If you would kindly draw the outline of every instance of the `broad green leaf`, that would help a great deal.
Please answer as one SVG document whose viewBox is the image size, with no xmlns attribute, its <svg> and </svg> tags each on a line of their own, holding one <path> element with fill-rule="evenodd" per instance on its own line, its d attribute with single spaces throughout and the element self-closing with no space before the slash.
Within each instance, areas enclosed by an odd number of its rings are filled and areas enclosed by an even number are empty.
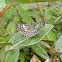
<svg viewBox="0 0 62 62">
<path fill-rule="evenodd" d="M 55 21 L 53 15 L 49 20 L 51 24 L 55 24 L 54 21 Z"/>
<path fill-rule="evenodd" d="M 49 9 L 47 9 L 44 14 L 45 21 L 48 23 L 49 23 L 49 19 L 52 17 L 51 10 L 47 11 Z"/>
<path fill-rule="evenodd" d="M 34 23 L 33 19 L 28 15 L 28 12 L 24 11 L 22 7 L 20 6 L 17 8 L 19 9 L 22 16 L 24 20 L 24 22 L 29 24 Z"/>
<path fill-rule="evenodd" d="M 62 18 L 60 21 L 62 22 Z"/>
<path fill-rule="evenodd" d="M 6 57 L 6 58 L 5 62 L 17 62 L 19 55 L 19 50 L 18 49 L 14 49 L 14 50 L 9 51 Z"/>
<path fill-rule="evenodd" d="M 47 8 L 46 12 L 50 10 L 53 10 L 54 8 L 59 6 L 59 4 L 58 3 L 54 3 L 52 6 L 48 7 L 48 10 Z"/>
<path fill-rule="evenodd" d="M 6 24 L 7 26 L 7 22 L 12 21 L 15 15 L 16 17 L 17 13 L 16 10 L 14 6 L 12 6 L 9 8 L 8 9 L 2 16 L 1 19 L 4 26 L 4 28 Z"/>
<path fill-rule="evenodd" d="M 48 52 L 47 47 L 41 44 L 41 40 L 39 43 L 36 44 L 38 45 L 42 48 L 47 52 Z M 48 47 L 48 49 L 49 49 L 49 48 Z"/>
<path fill-rule="evenodd" d="M 14 46 L 10 46 L 12 47 L 8 46 L 6 51 L 9 50 L 13 49 L 14 48 L 19 48 L 21 46 L 22 47 L 23 46 L 27 46 L 35 44 L 39 42 L 41 42 L 39 41 L 45 37 L 46 34 L 47 36 L 47 34 L 53 27 L 53 25 L 49 24 L 45 24 L 45 26 L 38 31 L 37 35 L 34 36 L 30 38 L 25 36 L 20 32 L 17 33 L 8 41 L 14 43 Z"/>
<path fill-rule="evenodd" d="M 49 24 L 46 24 L 44 27 L 39 30 L 38 34 L 28 39 L 29 40 L 22 42 L 24 43 L 21 43 L 22 46 L 26 45 L 26 46 L 35 44 L 39 42 L 44 36 L 45 38 L 45 34 L 46 36 L 49 31 L 47 30 L 51 30 L 53 27 L 54 26 Z M 47 28 L 48 25 L 51 27 L 47 29 Z M 44 30 L 45 30 L 45 31 L 44 32 Z"/>
<path fill-rule="evenodd" d="M 14 19 L 14 21 L 20 21 L 20 18 L 17 16 L 15 16 Z"/>
<path fill-rule="evenodd" d="M 5 38 L 2 36 L 0 36 L 0 42 Z"/>
<path fill-rule="evenodd" d="M 42 16 L 41 16 L 39 11 L 33 8 L 32 9 L 26 4 L 20 4 L 20 5 L 23 9 L 24 10 L 27 12 L 28 16 L 35 18 L 36 18 L 36 22 L 38 23 L 42 21 Z M 23 20 L 24 20 L 24 19 L 23 18 Z M 26 21 L 26 20 L 25 19 L 25 21 Z"/>
<path fill-rule="evenodd" d="M 45 39 L 48 40 L 52 41 L 56 41 L 56 39 L 54 34 L 51 30 L 46 36 Z"/>
<path fill-rule="evenodd" d="M 56 23 L 60 20 L 61 16 L 57 17 L 54 21 L 54 23 Z"/>
<path fill-rule="evenodd" d="M 40 43 L 40 44 L 50 49 L 51 48 L 46 42 L 42 41 L 38 43 Z"/>
<path fill-rule="evenodd" d="M 14 23 L 12 22 L 10 22 L 7 27 L 7 32 L 10 34 L 15 32 L 16 28 Z"/>
<path fill-rule="evenodd" d="M 55 47 L 58 52 L 62 52 L 62 36 L 60 36 L 56 43 Z"/>
<path fill-rule="evenodd" d="M 56 9 L 55 7 L 52 11 L 51 9 L 51 13 L 54 17 L 58 17 L 59 12 L 56 10 Z"/>
<path fill-rule="evenodd" d="M 8 36 L 2 39 L 0 39 L 0 42 L 5 42 L 9 40 L 10 36 L 8 34 Z"/>
<path fill-rule="evenodd" d="M 49 24 L 49 19 L 53 16 L 52 13 L 53 9 L 57 7 L 58 6 L 60 5 L 58 3 L 54 3 L 52 6 L 48 7 L 44 14 L 44 17 L 47 23 L 48 22 Z M 52 19 L 52 21 L 53 21 L 53 20 Z"/>
<path fill-rule="evenodd" d="M 49 8 L 45 5 L 40 5 L 42 4 L 39 5 L 41 9 L 46 10 Z"/>
<path fill-rule="evenodd" d="M 8 45 L 14 45 L 10 42 L 0 42 L 0 48 L 4 47 Z"/>
<path fill-rule="evenodd" d="M 57 8 L 57 9 L 60 15 L 61 13 L 62 15 L 62 2 Z"/>
<path fill-rule="evenodd" d="M 26 4 L 20 4 L 20 5 L 23 9 L 24 10 L 32 9 Z"/>
<path fill-rule="evenodd" d="M 5 0 L 6 2 L 6 4 L 11 4 L 22 3 L 30 3 L 41 2 L 52 1 L 58 1 L 56 0 Z"/>
<path fill-rule="evenodd" d="M 5 47 L 1 49 L 0 52 L 0 58 L 1 62 L 3 62 L 3 61 L 5 54 Z"/>
<path fill-rule="evenodd" d="M 48 59 L 49 57 L 47 53 L 41 46 L 37 45 L 32 45 L 32 49 L 40 56 L 45 59 Z"/>
<path fill-rule="evenodd" d="M 42 21 L 42 17 L 40 13 L 40 12 L 35 9 L 29 9 L 31 10 L 27 10 L 28 15 L 34 18 L 37 23 L 41 22 Z"/>
</svg>

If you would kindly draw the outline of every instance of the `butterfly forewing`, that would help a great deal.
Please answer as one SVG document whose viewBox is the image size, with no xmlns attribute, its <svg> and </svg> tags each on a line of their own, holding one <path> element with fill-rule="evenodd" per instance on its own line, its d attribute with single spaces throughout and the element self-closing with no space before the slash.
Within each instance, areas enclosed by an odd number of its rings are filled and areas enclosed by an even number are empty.
<svg viewBox="0 0 62 62">
<path fill-rule="evenodd" d="M 35 29 L 37 29 L 41 28 L 46 24 L 44 23 L 38 23 L 35 27 Z"/>
<path fill-rule="evenodd" d="M 34 25 L 22 24 L 17 24 L 16 27 L 18 30 L 21 30 L 21 33 L 26 36 L 29 37 L 31 37 L 37 34 L 38 30 L 44 26 L 46 24 L 42 23 L 40 23 L 36 24 L 34 27 Z"/>
</svg>

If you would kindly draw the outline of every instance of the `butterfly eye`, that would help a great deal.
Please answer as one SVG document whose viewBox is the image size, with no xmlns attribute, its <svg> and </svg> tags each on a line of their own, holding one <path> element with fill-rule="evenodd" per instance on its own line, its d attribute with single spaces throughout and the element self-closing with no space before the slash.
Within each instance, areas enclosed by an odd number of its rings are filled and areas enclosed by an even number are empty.
<svg viewBox="0 0 62 62">
<path fill-rule="evenodd" d="M 37 34 L 39 29 L 43 27 L 45 24 L 43 23 L 38 23 L 36 26 L 32 25 L 22 24 L 18 24 L 16 25 L 16 29 L 20 30 L 22 34 L 28 37 L 31 37 Z M 28 28 L 28 29 L 27 30 L 27 28 Z"/>
</svg>

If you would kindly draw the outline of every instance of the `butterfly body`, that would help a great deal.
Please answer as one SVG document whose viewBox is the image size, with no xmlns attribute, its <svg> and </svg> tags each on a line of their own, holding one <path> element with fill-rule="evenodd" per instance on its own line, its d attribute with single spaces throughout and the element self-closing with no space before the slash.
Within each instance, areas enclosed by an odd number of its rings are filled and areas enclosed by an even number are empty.
<svg viewBox="0 0 62 62">
<path fill-rule="evenodd" d="M 21 33 L 26 36 L 29 37 L 31 37 L 37 34 L 38 30 L 44 26 L 46 24 L 42 23 L 39 23 L 35 25 L 31 24 L 33 25 L 23 24 L 17 24 L 16 27 L 18 30 L 21 30 Z"/>
</svg>

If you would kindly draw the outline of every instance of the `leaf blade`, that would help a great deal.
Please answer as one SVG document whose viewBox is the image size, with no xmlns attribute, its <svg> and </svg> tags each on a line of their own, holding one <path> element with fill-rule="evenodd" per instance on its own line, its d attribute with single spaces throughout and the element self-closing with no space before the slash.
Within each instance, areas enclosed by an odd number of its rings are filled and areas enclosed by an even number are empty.
<svg viewBox="0 0 62 62">
<path fill-rule="evenodd" d="M 40 29 L 38 34 L 30 38 L 25 36 L 22 34 L 21 33 L 21 32 L 16 33 L 9 41 L 10 42 L 14 43 L 14 45 L 12 46 L 7 47 L 8 49 L 9 50 L 10 50 L 17 47 L 18 49 L 20 47 L 32 45 L 37 43 L 41 41 L 40 40 L 44 38 L 46 36 L 44 35 L 48 35 L 47 34 L 53 27 L 54 26 L 50 24 L 46 24 L 45 27 L 44 27 L 41 29 Z M 46 27 L 51 26 L 48 28 Z"/>
</svg>

